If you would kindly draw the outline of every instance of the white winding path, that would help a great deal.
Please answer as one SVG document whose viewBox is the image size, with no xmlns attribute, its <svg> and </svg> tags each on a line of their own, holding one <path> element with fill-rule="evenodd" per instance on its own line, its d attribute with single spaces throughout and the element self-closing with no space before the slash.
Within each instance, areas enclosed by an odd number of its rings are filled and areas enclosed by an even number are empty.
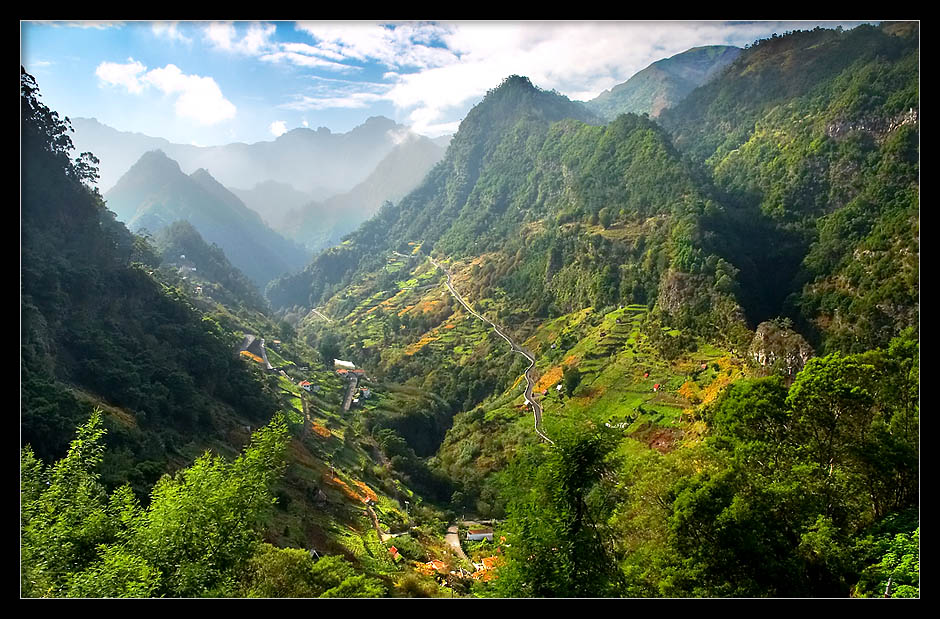
<svg viewBox="0 0 940 619">
<path fill-rule="evenodd" d="M 510 344 L 511 351 L 522 355 L 529 361 L 529 365 L 524 374 L 527 382 L 524 394 L 526 403 L 532 405 L 535 424 L 535 431 L 538 436 L 549 443 L 554 444 L 542 431 L 541 424 L 542 408 L 533 395 L 535 381 L 532 375 L 535 367 L 535 358 L 529 352 L 515 344 L 495 323 L 474 311 L 453 287 L 451 273 L 428 255 L 428 260 L 437 268 L 443 271 L 447 277 L 446 286 L 457 301 L 472 315 L 491 326 L 497 334 Z"/>
</svg>

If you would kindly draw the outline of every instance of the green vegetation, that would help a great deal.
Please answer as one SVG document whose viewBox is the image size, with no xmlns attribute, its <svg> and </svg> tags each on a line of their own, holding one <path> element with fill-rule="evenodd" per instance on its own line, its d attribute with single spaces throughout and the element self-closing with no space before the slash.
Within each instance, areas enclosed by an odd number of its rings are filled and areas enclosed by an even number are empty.
<svg viewBox="0 0 940 619">
<path fill-rule="evenodd" d="M 829 597 L 919 597 L 919 216 L 918 33 L 916 25 L 887 25 L 791 33 L 749 46 L 722 72 L 655 121 L 626 113 L 604 125 L 573 101 L 511 76 L 469 113 L 445 156 L 414 192 L 383 209 L 302 271 L 275 279 L 265 289 L 275 316 L 220 251 L 177 223 L 149 240 L 129 233 L 82 183 L 95 176 L 93 155 L 70 159 L 66 124 L 39 104 L 33 78 L 23 77 L 23 442 L 23 590 L 30 595 L 248 596 Z M 496 520 L 501 543 L 470 548 L 476 560 L 501 555 L 473 577 L 462 577 L 442 535 L 460 517 Z M 534 390 L 549 443 L 533 432 L 533 411 L 523 396 L 528 360 L 452 297 L 440 263 L 464 301 L 534 357 Z M 200 501 L 220 507 L 192 516 L 175 541 L 150 554 L 142 550 Z M 274 373 L 236 353 L 246 334 L 265 338 Z M 270 457 L 243 447 L 250 430 L 272 420 Z M 350 382 L 332 369 L 334 357 L 361 367 L 351 409 L 342 409 Z M 254 488 L 250 497 L 229 496 L 227 486 Z M 198 270 L 180 273 L 181 254 Z M 212 517 L 228 523 L 213 537 Z"/>
</svg>

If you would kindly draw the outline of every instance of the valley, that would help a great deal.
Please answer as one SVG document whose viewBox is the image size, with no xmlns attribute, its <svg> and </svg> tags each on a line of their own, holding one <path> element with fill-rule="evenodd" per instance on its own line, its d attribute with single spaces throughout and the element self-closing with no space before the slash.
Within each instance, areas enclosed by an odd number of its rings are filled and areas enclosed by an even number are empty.
<svg viewBox="0 0 940 619">
<path fill-rule="evenodd" d="M 920 387 L 919 22 L 887 22 L 777 33 L 744 46 L 703 45 L 655 62 L 591 101 L 577 101 L 517 74 L 502 76 L 467 112 L 450 140 L 432 140 L 380 115 L 343 134 L 271 123 L 274 141 L 201 147 L 109 129 L 96 121 L 73 122 L 43 105 L 36 77 L 21 70 L 21 595 L 25 597 L 314 598 L 763 598 L 919 597 Z"/>
</svg>

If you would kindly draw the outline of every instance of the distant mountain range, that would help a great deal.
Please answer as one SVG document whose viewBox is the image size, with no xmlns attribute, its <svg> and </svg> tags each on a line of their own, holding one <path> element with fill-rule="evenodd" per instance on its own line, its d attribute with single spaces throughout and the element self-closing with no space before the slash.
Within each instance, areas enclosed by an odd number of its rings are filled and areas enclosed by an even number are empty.
<svg viewBox="0 0 940 619">
<path fill-rule="evenodd" d="M 696 88 L 709 81 L 738 57 L 742 50 L 735 46 L 714 45 L 693 48 L 684 52 L 653 63 L 624 82 L 605 92 L 584 104 L 593 112 L 610 121 L 621 113 L 647 114 L 655 118 L 665 109 L 677 104 Z"/>
<path fill-rule="evenodd" d="M 333 133 L 327 128 L 312 129 L 298 128 L 281 135 L 273 141 L 250 144 L 238 143 L 207 147 L 171 143 L 165 139 L 115 130 L 93 119 L 81 118 L 71 119 L 74 130 L 73 141 L 77 152 L 91 151 L 100 159 L 98 188 L 103 192 L 110 190 L 122 175 L 146 152 L 158 149 L 177 162 L 186 174 L 204 167 L 223 185 L 248 191 L 261 183 L 272 181 L 288 185 L 317 201 L 347 191 L 367 177 L 381 160 L 397 145 L 413 134 L 408 128 L 384 117 L 370 117 L 361 125 L 346 133 Z"/>
<path fill-rule="evenodd" d="M 274 277 L 303 266 L 308 257 L 305 251 L 268 227 L 259 216 L 204 169 L 199 169 L 189 175 L 183 173 L 179 164 L 160 150 L 146 152 L 104 197 L 108 206 L 129 229 L 136 232 L 144 230 L 154 234 L 177 221 L 188 221 L 207 242 L 216 244 L 224 251 L 229 260 L 260 288 Z"/>
<path fill-rule="evenodd" d="M 420 184 L 431 168 L 443 158 L 446 150 L 435 142 L 422 136 L 412 136 L 392 150 L 376 167 L 368 177 L 349 191 L 319 202 L 315 201 L 303 205 L 286 213 L 282 221 L 273 221 L 272 226 L 286 236 L 304 245 L 312 251 L 319 251 L 340 242 L 341 238 L 356 229 L 360 224 L 375 214 L 385 202 L 396 202 Z"/>
</svg>

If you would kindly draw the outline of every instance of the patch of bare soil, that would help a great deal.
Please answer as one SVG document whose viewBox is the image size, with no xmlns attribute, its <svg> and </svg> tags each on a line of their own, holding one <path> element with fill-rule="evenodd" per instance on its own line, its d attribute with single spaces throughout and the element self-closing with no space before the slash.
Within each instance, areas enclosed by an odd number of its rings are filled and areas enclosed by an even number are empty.
<svg viewBox="0 0 940 619">
<path fill-rule="evenodd" d="M 651 448 L 664 453 L 671 452 L 679 443 L 684 435 L 682 429 L 675 428 L 656 426 L 650 424 L 643 427 L 632 434 L 632 437 L 645 443 Z"/>
</svg>

